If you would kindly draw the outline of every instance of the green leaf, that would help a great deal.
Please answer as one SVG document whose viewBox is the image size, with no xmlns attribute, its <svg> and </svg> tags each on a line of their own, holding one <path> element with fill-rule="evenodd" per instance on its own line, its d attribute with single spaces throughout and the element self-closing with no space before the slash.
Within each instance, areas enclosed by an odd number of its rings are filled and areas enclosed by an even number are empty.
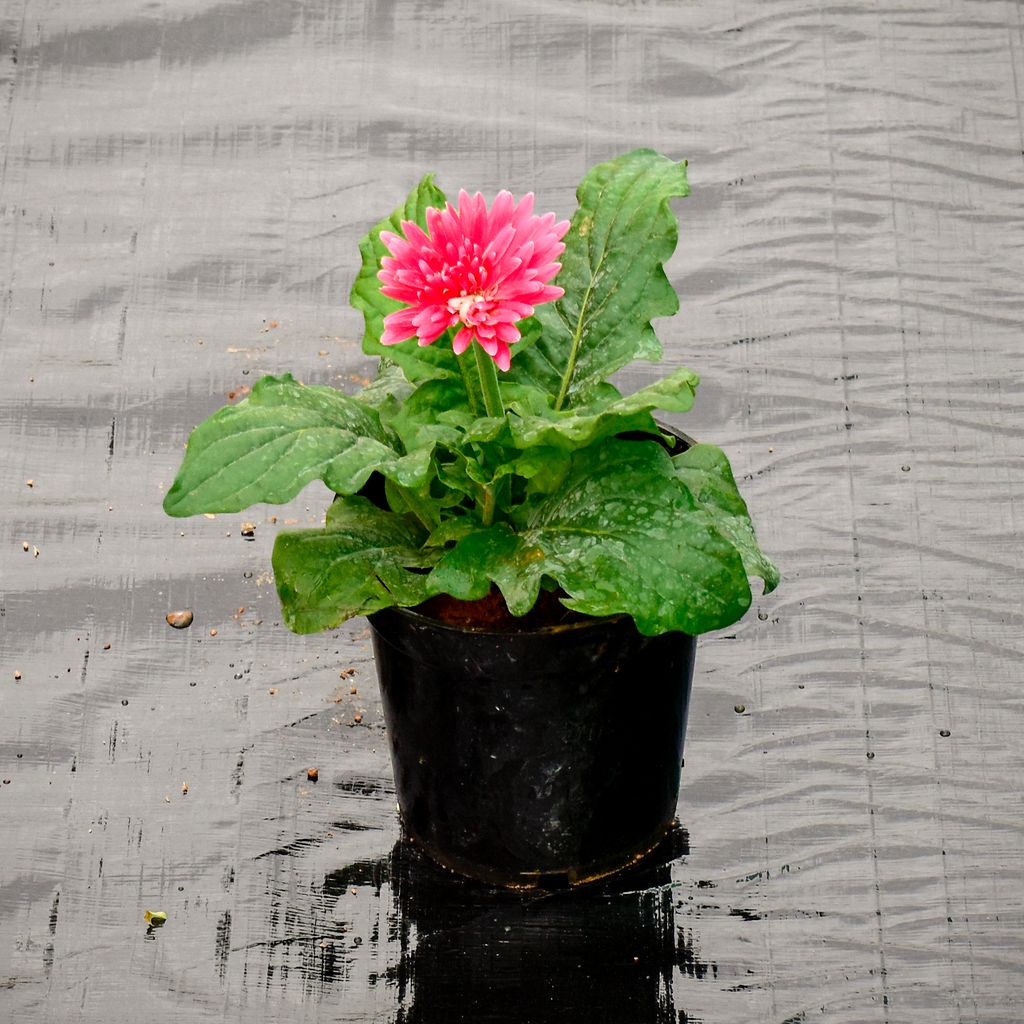
<svg viewBox="0 0 1024 1024">
<path fill-rule="evenodd" d="M 164 501 L 164 511 L 173 516 L 239 511 L 257 502 L 282 503 L 289 501 L 308 483 L 319 478 L 336 493 L 354 493 L 375 469 L 405 486 L 421 486 L 429 469 L 431 451 L 421 450 L 402 457 L 391 445 L 375 411 L 330 387 L 304 386 L 287 374 L 280 377 L 265 377 L 256 383 L 250 396 L 237 405 L 223 408 L 193 429 L 180 470 Z"/>
<path fill-rule="evenodd" d="M 489 580 L 497 584 L 513 614 L 522 615 L 534 604 L 544 576 L 552 577 L 569 595 L 563 604 L 593 616 L 624 613 L 633 617 L 640 632 L 649 635 L 675 630 L 696 634 L 730 625 L 749 607 L 751 596 L 740 554 L 676 478 L 671 459 L 657 442 L 613 440 L 576 453 L 570 473 L 557 493 L 530 507 L 514 532 L 504 523 L 463 536 L 430 573 L 432 586 L 456 596 L 479 596 Z"/>
<path fill-rule="evenodd" d="M 513 360 L 510 373 L 515 380 L 540 386 L 557 396 L 564 382 L 563 373 L 575 355 L 575 367 L 565 393 L 571 405 L 585 399 L 601 381 L 636 358 L 659 360 L 662 350 L 650 322 L 652 318 L 675 314 L 679 301 L 662 267 L 675 249 L 678 232 L 676 219 L 669 206 L 669 198 L 689 194 L 685 163 L 676 163 L 650 150 L 637 150 L 592 168 L 576 191 L 579 205 L 566 238 L 557 283 L 566 293 L 560 300 L 538 306 L 535 313 L 544 335 Z"/>
<path fill-rule="evenodd" d="M 467 403 L 466 393 L 460 381 L 455 379 L 425 380 L 418 384 L 399 406 L 383 411 L 382 418 L 387 427 L 395 433 L 408 451 L 437 442 L 443 442 L 453 445 L 459 444 L 467 427 L 473 423 L 475 418 Z"/>
<path fill-rule="evenodd" d="M 457 538 L 456 546 L 442 558 L 430 575 L 430 583 L 437 590 L 462 600 L 477 600 L 487 595 L 493 581 L 497 583 L 514 615 L 525 614 L 535 603 L 539 589 L 540 575 L 534 573 L 530 564 L 530 551 L 507 523 L 500 523 L 469 531 L 451 528 L 438 536 L 446 539 Z"/>
<path fill-rule="evenodd" d="M 293 632 L 308 633 L 331 628 L 354 615 L 367 614 L 392 605 L 414 606 L 432 595 L 426 573 L 409 570 L 428 568 L 437 554 L 419 549 L 420 532 L 398 514 L 379 509 L 363 497 L 353 496 L 335 501 L 330 508 L 325 529 L 283 532 L 276 540 L 273 553 L 273 566 L 284 619 Z"/>
<path fill-rule="evenodd" d="M 447 337 L 441 337 L 431 346 L 420 347 L 413 341 L 394 346 L 384 346 L 380 344 L 385 316 L 402 308 L 403 304 L 382 294 L 377 274 L 381 266 L 381 259 L 390 254 L 380 238 L 382 230 L 402 234 L 401 221 L 412 221 L 426 231 L 426 211 L 430 208 L 445 208 L 445 194 L 433 184 L 433 176 L 427 174 L 410 193 L 404 205 L 397 208 L 390 216 L 379 221 L 359 243 L 362 264 L 349 296 L 352 306 L 363 312 L 365 325 L 362 347 L 365 354 L 385 358 L 399 365 L 410 381 L 442 377 L 459 376 L 458 366 Z"/>
<path fill-rule="evenodd" d="M 400 367 L 388 358 L 380 358 L 376 377 L 370 384 L 363 387 L 353 397 L 362 404 L 376 410 L 384 422 L 389 414 L 393 415 L 403 404 L 416 387 L 408 380 Z"/>
<path fill-rule="evenodd" d="M 667 377 L 628 396 L 608 401 L 602 397 L 579 407 L 558 412 L 547 410 L 538 416 L 536 402 L 529 411 L 516 401 L 511 402 L 511 408 L 522 415 L 509 417 L 512 441 L 520 449 L 543 445 L 568 450 L 574 450 L 593 444 L 601 439 L 630 431 L 644 431 L 656 435 L 660 433 L 650 412 L 655 409 L 672 412 L 686 412 L 692 407 L 699 378 L 689 370 L 681 367 Z"/>
<path fill-rule="evenodd" d="M 710 444 L 697 444 L 672 459 L 676 475 L 685 485 L 698 503 L 711 514 L 717 527 L 735 546 L 741 554 L 747 575 L 760 577 L 764 582 L 764 592 L 769 593 L 779 584 L 779 571 L 760 549 L 746 504 L 737 487 L 728 458 L 722 450 Z"/>
</svg>

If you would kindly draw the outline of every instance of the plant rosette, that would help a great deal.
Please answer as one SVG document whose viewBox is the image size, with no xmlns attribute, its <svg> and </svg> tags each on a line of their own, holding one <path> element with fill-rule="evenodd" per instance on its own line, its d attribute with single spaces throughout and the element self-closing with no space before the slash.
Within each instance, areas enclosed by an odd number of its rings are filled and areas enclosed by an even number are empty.
<svg viewBox="0 0 1024 1024">
<path fill-rule="evenodd" d="M 685 164 L 639 149 L 595 167 L 582 179 L 572 223 L 532 214 L 533 197 L 500 193 L 489 207 L 479 193 L 450 204 L 428 174 L 417 184 L 402 207 L 373 227 L 360 244 L 362 263 L 350 296 L 365 318 L 364 352 L 381 360 L 377 379 L 356 394 L 298 383 L 290 374 L 263 377 L 245 400 L 217 412 L 195 428 L 163 509 L 172 516 L 239 512 L 255 503 L 285 503 L 318 478 L 336 495 L 322 528 L 282 532 L 275 541 L 273 567 L 285 622 L 298 633 L 310 633 L 393 606 L 413 608 L 439 595 L 474 602 L 499 592 L 512 617 L 524 616 L 540 601 L 554 601 L 582 616 L 627 615 L 645 637 L 676 631 L 694 635 L 735 623 L 751 604 L 750 576 L 762 578 L 766 593 L 778 584 L 778 572 L 760 548 L 725 453 L 707 443 L 671 455 L 653 413 L 684 413 L 692 407 L 698 377 L 685 367 L 627 396 L 608 380 L 631 361 L 661 358 L 651 319 L 673 315 L 680 305 L 663 267 L 677 243 L 677 224 L 669 200 L 689 194 Z"/>
</svg>

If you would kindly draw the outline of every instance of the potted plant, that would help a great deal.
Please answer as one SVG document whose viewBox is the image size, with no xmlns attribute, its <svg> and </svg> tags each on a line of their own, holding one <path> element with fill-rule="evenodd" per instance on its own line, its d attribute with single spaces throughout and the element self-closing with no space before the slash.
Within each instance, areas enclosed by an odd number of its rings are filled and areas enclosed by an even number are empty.
<svg viewBox="0 0 1024 1024">
<path fill-rule="evenodd" d="M 285 503 L 316 478 L 336 494 L 322 529 L 283 532 L 275 542 L 273 565 L 285 622 L 300 634 L 329 629 L 354 615 L 370 615 L 403 822 L 410 837 L 445 865 L 494 882 L 530 885 L 556 877 L 578 882 L 622 867 L 655 846 L 673 820 L 695 635 L 732 624 L 750 607 L 749 575 L 774 588 L 778 572 L 760 550 L 725 454 L 709 444 L 692 444 L 658 425 L 653 411 L 686 412 L 699 379 L 685 368 L 624 397 L 608 378 L 631 361 L 661 357 L 651 319 L 676 313 L 679 302 L 662 266 L 676 246 L 677 225 L 668 200 L 688 194 L 686 165 L 641 149 L 594 167 L 581 183 L 572 224 L 532 213 L 532 198 L 500 193 L 489 207 L 479 193 L 449 204 L 429 175 L 360 244 L 362 262 L 350 299 L 365 316 L 364 352 L 381 359 L 377 378 L 354 396 L 282 376 L 262 378 L 243 402 L 221 410 L 195 428 L 164 508 L 172 516 L 241 511 L 256 502 Z"/>
</svg>

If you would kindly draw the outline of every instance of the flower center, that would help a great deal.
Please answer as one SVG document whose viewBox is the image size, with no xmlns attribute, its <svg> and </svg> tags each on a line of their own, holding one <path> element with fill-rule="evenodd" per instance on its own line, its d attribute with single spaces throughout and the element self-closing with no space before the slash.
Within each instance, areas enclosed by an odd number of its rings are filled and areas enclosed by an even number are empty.
<svg viewBox="0 0 1024 1024">
<path fill-rule="evenodd" d="M 485 297 L 480 294 L 454 296 L 446 300 L 449 312 L 457 315 L 463 324 L 470 326 L 474 324 L 476 319 L 474 316 L 476 304 L 485 302 Z"/>
</svg>

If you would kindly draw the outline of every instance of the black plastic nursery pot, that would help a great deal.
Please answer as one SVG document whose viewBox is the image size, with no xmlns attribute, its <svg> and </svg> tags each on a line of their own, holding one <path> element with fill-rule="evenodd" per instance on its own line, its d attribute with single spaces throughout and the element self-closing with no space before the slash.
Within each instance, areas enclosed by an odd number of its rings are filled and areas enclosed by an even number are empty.
<svg viewBox="0 0 1024 1024">
<path fill-rule="evenodd" d="M 675 818 L 696 639 L 681 633 L 642 637 L 629 617 L 598 618 L 518 632 L 481 630 L 450 625 L 409 609 L 386 609 L 370 616 L 400 812 L 407 837 L 435 861 L 456 872 L 501 886 L 557 888 L 592 881 L 636 862 L 658 845 Z"/>
</svg>

